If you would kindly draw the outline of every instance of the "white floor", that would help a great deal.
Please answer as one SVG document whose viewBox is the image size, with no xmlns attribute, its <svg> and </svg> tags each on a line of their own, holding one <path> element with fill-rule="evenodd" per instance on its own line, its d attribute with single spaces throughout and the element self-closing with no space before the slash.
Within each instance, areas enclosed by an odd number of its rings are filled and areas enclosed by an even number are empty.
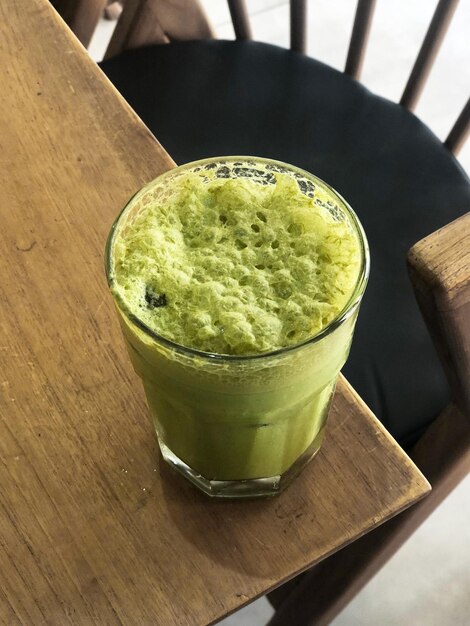
<svg viewBox="0 0 470 626">
<path fill-rule="evenodd" d="M 470 476 L 448 498 L 334 622 L 335 626 L 470 626 Z M 362 81 L 373 91 L 394 100 L 398 100 L 437 0 L 380 0 L 377 5 Z M 470 0 L 461 0 L 416 112 L 441 138 L 445 137 L 470 94 Z M 341 70 L 346 57 L 347 45 L 355 8 L 353 0 L 311 0 L 309 4 L 309 54 Z M 288 45 L 288 0 L 247 0 L 255 39 L 282 45 Z M 223 626 L 262 626 L 269 620 L 272 610 L 266 599 L 262 598 L 222 622 Z M 225 0 L 202 0 L 220 38 L 234 38 Z M 98 61 L 102 56 L 115 24 L 102 21 L 90 47 L 90 54 Z M 458 157 L 465 169 L 470 172 L 470 141 Z"/>
</svg>

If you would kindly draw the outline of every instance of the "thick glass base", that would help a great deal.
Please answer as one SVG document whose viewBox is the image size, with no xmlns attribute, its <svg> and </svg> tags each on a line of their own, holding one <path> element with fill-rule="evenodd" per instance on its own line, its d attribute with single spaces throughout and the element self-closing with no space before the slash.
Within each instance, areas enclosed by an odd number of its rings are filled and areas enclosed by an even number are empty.
<svg viewBox="0 0 470 626">
<path fill-rule="evenodd" d="M 178 457 L 159 439 L 159 444 L 163 458 L 169 465 L 207 495 L 216 498 L 230 498 L 234 499 L 249 498 L 272 497 L 281 493 L 312 459 L 319 451 L 323 437 L 323 428 L 312 443 L 296 461 L 282 475 L 240 480 L 211 480 L 201 475 Z"/>
</svg>

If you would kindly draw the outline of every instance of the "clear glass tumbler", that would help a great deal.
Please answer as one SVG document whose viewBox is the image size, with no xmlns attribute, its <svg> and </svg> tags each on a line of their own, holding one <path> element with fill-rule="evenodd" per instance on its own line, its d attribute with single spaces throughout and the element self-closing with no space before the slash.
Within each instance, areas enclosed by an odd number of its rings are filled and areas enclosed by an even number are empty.
<svg viewBox="0 0 470 626">
<path fill-rule="evenodd" d="M 285 163 L 250 157 L 221 157 L 190 163 L 167 172 L 144 187 L 126 205 L 111 229 L 106 250 L 106 268 L 108 283 L 113 294 L 126 345 L 136 373 L 142 380 L 163 457 L 171 466 L 210 496 L 229 498 L 272 496 L 282 491 L 319 450 L 324 434 L 328 411 L 339 372 L 347 359 L 360 303 L 368 278 L 369 256 L 366 238 L 356 215 L 342 197 L 317 177 Z M 256 355 L 236 356 L 206 353 L 176 344 L 155 333 L 132 313 L 113 290 L 115 279 L 113 250 L 116 241 L 132 224 L 133 219 L 153 198 L 164 197 L 166 184 L 188 170 L 204 176 L 207 171 L 224 178 L 249 177 L 262 184 L 276 184 L 271 172 L 278 171 L 295 176 L 302 192 L 309 195 L 317 185 L 330 196 L 325 206 L 337 220 L 346 220 L 356 234 L 362 260 L 355 288 L 343 311 L 325 328 L 302 343 L 271 352 Z"/>
</svg>

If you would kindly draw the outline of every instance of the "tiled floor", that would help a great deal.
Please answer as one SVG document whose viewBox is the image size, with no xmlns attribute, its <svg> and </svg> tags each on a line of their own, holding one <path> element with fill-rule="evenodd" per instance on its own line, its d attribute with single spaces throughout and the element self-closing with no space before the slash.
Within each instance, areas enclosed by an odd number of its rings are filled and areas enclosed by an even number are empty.
<svg viewBox="0 0 470 626">
<path fill-rule="evenodd" d="M 335 626 L 470 626 L 470 476 L 462 483 L 334 622 Z M 436 3 L 432 0 L 383 0 L 378 2 L 362 79 L 371 90 L 391 99 L 398 99 Z M 470 0 L 460 3 L 416 113 L 443 139 L 470 93 L 470 50 L 468 35 L 470 31 Z M 338 68 L 344 64 L 355 3 L 351 0 L 311 0 L 309 15 L 309 54 Z M 248 0 L 255 39 L 283 45 L 288 43 L 288 0 Z M 261 626 L 267 622 L 272 612 L 267 600 L 262 598 L 221 623 L 225 626 Z M 220 38 L 234 38 L 225 0 L 202 0 Z M 89 50 L 94 59 L 101 59 L 114 24 L 102 21 Z M 465 169 L 470 172 L 470 141 L 459 157 Z"/>
</svg>

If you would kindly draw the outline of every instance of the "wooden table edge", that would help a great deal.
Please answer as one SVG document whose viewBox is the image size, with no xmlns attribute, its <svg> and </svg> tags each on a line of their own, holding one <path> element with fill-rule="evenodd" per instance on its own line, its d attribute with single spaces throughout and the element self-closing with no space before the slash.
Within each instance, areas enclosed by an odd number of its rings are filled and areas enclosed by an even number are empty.
<svg viewBox="0 0 470 626">
<path fill-rule="evenodd" d="M 368 534 L 413 506 L 423 499 L 431 492 L 432 488 L 429 482 L 424 478 L 423 483 L 427 484 L 427 488 L 415 498 L 402 506 L 394 512 L 380 520 L 371 527 L 365 530 L 339 547 L 329 551 L 322 557 L 314 561 L 310 564 L 296 571 L 291 575 L 285 577 L 277 583 L 268 587 L 261 592 L 246 600 L 241 601 L 237 607 L 221 616 L 201 626 L 215 626 L 224 619 L 236 613 L 243 608 L 249 605 L 290 581 L 296 577 L 306 572 L 317 565 Z"/>
<path fill-rule="evenodd" d="M 416 500 L 411 500 L 409 504 L 403 510 L 414 504 L 423 497 L 432 491 L 432 486 L 425 476 L 408 454 L 400 445 L 380 421 L 363 399 L 345 377 L 343 374 L 339 374 L 338 387 L 344 387 L 344 392 L 349 394 L 353 397 L 355 402 L 360 406 L 362 414 L 368 418 L 394 448 L 399 450 L 400 454 L 406 459 L 407 464 L 413 471 L 418 482 L 418 486 L 422 486 L 423 491 Z M 393 515 L 387 518 L 388 519 L 394 516 Z"/>
</svg>

